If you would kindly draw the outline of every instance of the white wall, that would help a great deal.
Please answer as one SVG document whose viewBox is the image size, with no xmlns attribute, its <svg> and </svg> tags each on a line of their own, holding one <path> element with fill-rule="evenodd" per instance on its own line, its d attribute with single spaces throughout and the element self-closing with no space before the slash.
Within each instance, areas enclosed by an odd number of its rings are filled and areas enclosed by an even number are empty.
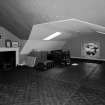
<svg viewBox="0 0 105 105">
<path fill-rule="evenodd" d="M 21 54 L 27 54 L 33 50 L 34 49 L 38 51 L 48 51 L 58 49 L 60 49 L 64 46 L 65 42 L 66 41 L 51 41 L 37 40 L 28 40 L 23 48 L 21 52 Z"/>
<path fill-rule="evenodd" d="M 81 46 L 83 43 L 90 42 L 98 42 L 100 45 L 100 54 L 98 58 L 96 59 L 100 59 L 105 60 L 105 35 L 103 34 L 104 35 L 100 34 L 96 33 L 97 34 L 92 33 L 94 34 L 90 33 L 92 34 L 89 34 L 85 35 L 87 34 L 79 36 L 78 36 L 71 39 L 67 42 L 65 44 L 63 47 L 63 49 L 70 49 L 71 55 L 73 57 L 77 57 L 84 58 L 81 54 Z"/>
</svg>

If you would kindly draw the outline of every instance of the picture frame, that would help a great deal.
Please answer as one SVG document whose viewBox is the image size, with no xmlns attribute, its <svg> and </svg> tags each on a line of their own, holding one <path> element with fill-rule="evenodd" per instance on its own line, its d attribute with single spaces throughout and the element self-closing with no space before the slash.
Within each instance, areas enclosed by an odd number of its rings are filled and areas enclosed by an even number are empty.
<svg viewBox="0 0 105 105">
<path fill-rule="evenodd" d="M 17 41 L 13 41 L 12 43 L 12 47 L 15 48 L 19 47 L 19 42 Z"/>
<path fill-rule="evenodd" d="M 10 48 L 12 47 L 12 41 L 8 39 L 6 39 L 5 42 L 5 47 Z"/>
<path fill-rule="evenodd" d="M 94 58 L 99 58 L 100 56 L 100 43 L 95 41 L 86 41 L 82 43 L 81 46 L 81 56 L 87 58 L 93 59 Z"/>
</svg>

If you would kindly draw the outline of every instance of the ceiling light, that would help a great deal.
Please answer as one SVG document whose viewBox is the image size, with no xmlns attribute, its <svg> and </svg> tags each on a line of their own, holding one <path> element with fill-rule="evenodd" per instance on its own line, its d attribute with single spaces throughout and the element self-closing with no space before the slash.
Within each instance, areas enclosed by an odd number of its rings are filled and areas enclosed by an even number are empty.
<svg viewBox="0 0 105 105">
<path fill-rule="evenodd" d="M 73 63 L 72 66 L 78 66 L 80 64 L 76 63 Z"/>
<path fill-rule="evenodd" d="M 43 39 L 44 40 L 50 40 L 62 34 L 60 33 L 62 32 L 57 32 Z"/>
<path fill-rule="evenodd" d="M 105 34 L 104 32 L 96 31 L 96 32 L 101 34 Z"/>
</svg>

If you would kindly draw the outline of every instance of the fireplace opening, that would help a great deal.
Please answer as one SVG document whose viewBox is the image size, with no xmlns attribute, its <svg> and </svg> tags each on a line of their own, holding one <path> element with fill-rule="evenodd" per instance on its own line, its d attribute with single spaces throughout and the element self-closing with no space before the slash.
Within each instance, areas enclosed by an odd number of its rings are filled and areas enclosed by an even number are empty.
<svg viewBox="0 0 105 105">
<path fill-rule="evenodd" d="M 16 51 L 4 51 L 0 52 L 0 70 L 11 70 L 16 67 Z"/>
</svg>

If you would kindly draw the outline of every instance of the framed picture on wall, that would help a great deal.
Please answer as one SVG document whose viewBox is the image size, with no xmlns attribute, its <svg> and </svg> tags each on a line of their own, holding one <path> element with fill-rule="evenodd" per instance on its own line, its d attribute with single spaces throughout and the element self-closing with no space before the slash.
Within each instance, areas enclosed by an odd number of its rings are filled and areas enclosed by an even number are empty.
<svg viewBox="0 0 105 105">
<path fill-rule="evenodd" d="M 12 43 L 12 47 L 15 48 L 19 47 L 19 42 L 17 41 L 13 41 Z"/>
<path fill-rule="evenodd" d="M 85 42 L 82 44 L 82 48 L 81 51 L 82 49 L 81 53 L 82 51 L 82 56 L 86 57 L 87 58 L 98 58 L 100 55 L 100 43 L 99 42 L 91 41 L 87 41 L 89 42 Z"/>
<path fill-rule="evenodd" d="M 5 47 L 10 48 L 12 47 L 12 41 L 8 39 L 6 39 L 5 42 Z"/>
</svg>

